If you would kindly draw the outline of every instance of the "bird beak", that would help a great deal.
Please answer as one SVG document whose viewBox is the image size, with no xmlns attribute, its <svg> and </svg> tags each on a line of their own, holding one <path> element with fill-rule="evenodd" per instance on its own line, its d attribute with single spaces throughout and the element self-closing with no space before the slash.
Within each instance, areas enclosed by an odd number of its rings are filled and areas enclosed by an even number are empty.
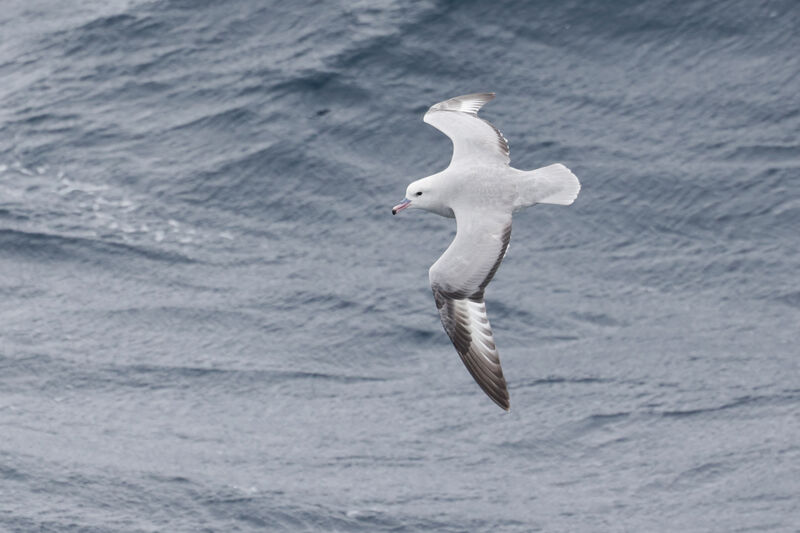
<svg viewBox="0 0 800 533">
<path fill-rule="evenodd" d="M 411 201 L 407 199 L 404 199 L 401 203 L 397 205 L 392 208 L 392 214 L 395 215 L 399 212 L 407 208 L 411 205 Z"/>
</svg>

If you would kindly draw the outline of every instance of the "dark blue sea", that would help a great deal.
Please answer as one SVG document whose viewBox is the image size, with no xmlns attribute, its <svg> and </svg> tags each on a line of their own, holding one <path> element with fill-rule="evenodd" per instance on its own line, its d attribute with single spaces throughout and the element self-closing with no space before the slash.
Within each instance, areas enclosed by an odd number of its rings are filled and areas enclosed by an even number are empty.
<svg viewBox="0 0 800 533">
<path fill-rule="evenodd" d="M 632 532 L 800 532 L 800 5 L 795 0 L 490 2 L 458 1 L 295 2 L 155 0 L 1 0 L 0 7 L 0 532 L 249 532 L 253 531 Z M 409 182 L 444 169 L 451 156 L 451 141 L 421 120 L 429 106 L 448 97 L 491 90 L 498 96 L 480 112 L 509 138 L 513 166 L 526 170 L 561 161 L 581 179 L 583 191 L 571 207 L 539 206 L 515 214 L 511 247 L 485 298 L 512 398 L 510 414 L 498 409 L 471 379 L 441 327 L 428 282 L 428 269 L 453 238 L 455 222 L 418 210 L 391 217 Z"/>
</svg>

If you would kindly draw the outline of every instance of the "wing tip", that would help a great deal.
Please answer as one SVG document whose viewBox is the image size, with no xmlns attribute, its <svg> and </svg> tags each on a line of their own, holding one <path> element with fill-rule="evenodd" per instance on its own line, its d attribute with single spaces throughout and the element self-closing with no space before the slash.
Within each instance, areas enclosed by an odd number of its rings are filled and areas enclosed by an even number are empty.
<svg viewBox="0 0 800 533">
<path fill-rule="evenodd" d="M 506 412 L 510 412 L 510 403 L 509 399 L 505 399 L 505 401 L 503 403 L 497 402 L 500 407 Z"/>
<path fill-rule="evenodd" d="M 450 111 L 461 112 L 477 116 L 478 111 L 487 103 L 496 97 L 496 92 L 483 92 L 481 93 L 472 93 L 451 98 L 437 103 L 430 107 L 426 114 L 437 111 Z"/>
<path fill-rule="evenodd" d="M 508 391 L 505 385 L 505 381 L 503 381 L 504 388 L 503 386 L 502 394 L 496 395 L 490 394 L 484 389 L 488 396 L 501 408 L 508 413 L 510 410 L 510 399 Z"/>
<path fill-rule="evenodd" d="M 487 103 L 492 100 L 496 97 L 496 93 L 492 91 L 490 92 L 474 93 L 470 95 L 465 95 L 457 98 L 468 99 L 472 98 L 481 100 L 485 100 L 484 103 Z"/>
</svg>

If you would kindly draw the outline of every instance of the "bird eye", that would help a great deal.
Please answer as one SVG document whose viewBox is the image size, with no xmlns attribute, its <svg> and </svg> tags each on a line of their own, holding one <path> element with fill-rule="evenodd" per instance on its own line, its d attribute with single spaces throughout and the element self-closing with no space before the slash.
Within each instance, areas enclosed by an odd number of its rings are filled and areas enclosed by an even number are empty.
<svg viewBox="0 0 800 533">
<path fill-rule="evenodd" d="M 418 192 L 417 191 L 416 196 L 421 196 L 423 194 L 420 190 L 420 192 Z"/>
</svg>

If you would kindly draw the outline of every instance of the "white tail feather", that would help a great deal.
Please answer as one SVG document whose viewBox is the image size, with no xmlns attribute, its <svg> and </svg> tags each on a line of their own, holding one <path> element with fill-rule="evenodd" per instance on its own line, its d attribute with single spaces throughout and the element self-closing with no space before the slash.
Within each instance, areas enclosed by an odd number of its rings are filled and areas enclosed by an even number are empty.
<svg viewBox="0 0 800 533">
<path fill-rule="evenodd" d="M 515 209 L 530 206 L 539 203 L 561 205 L 571 205 L 577 197 L 581 187 L 577 177 L 564 165 L 558 163 L 531 171 L 520 173 L 517 189 L 518 195 L 514 205 Z"/>
</svg>

